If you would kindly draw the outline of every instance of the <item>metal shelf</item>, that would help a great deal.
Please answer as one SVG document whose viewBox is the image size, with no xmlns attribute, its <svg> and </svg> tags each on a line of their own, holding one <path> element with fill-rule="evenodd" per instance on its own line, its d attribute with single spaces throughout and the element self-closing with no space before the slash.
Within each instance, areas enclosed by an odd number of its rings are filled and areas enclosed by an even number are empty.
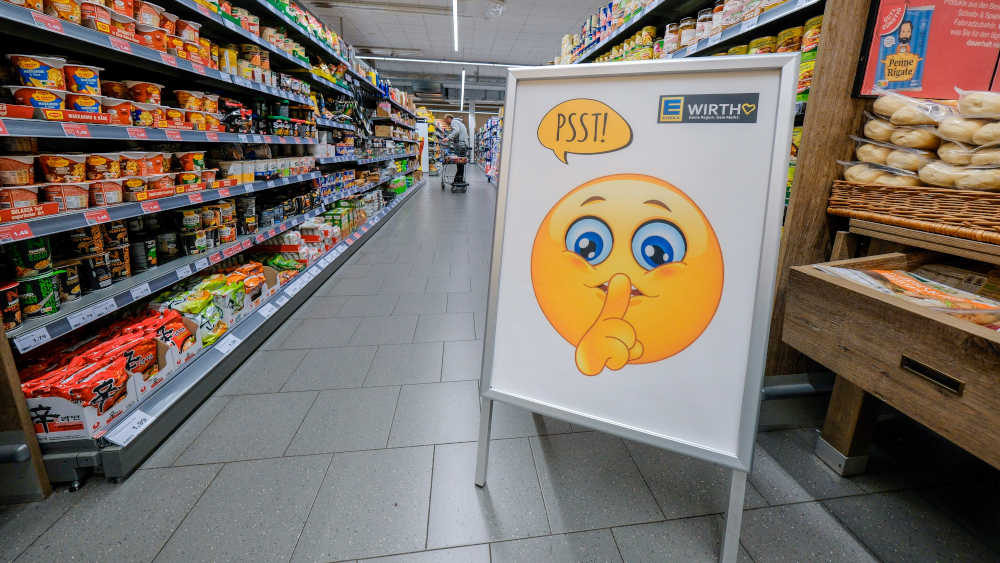
<svg viewBox="0 0 1000 563">
<path fill-rule="evenodd" d="M 392 106 L 400 110 L 411 117 L 416 118 L 416 114 L 401 104 L 389 97 L 383 98 L 389 101 Z"/>
<path fill-rule="evenodd" d="M 417 153 L 396 153 L 398 154 L 371 158 L 361 159 L 356 159 L 359 165 L 375 163 L 403 158 L 415 157 Z"/>
<path fill-rule="evenodd" d="M 393 123 L 393 124 L 407 129 L 414 130 L 417 128 L 400 120 L 391 117 L 381 116 L 373 116 L 371 121 L 387 121 Z"/>
<path fill-rule="evenodd" d="M 305 174 L 217 189 L 208 189 L 140 202 L 129 202 L 112 206 L 91 208 L 63 213 L 0 226 L 0 246 L 14 241 L 50 235 L 89 226 L 203 203 L 237 195 L 256 192 L 311 180 L 323 176 L 318 171 Z M 15 237 L 10 233 L 19 233 Z"/>
<path fill-rule="evenodd" d="M 280 287 L 278 292 L 240 322 L 234 324 L 218 342 L 204 349 L 154 392 L 118 420 L 102 438 L 42 444 L 44 461 L 51 479 L 56 482 L 77 481 L 85 474 L 96 470 L 113 479 L 125 477 L 141 464 L 143 460 L 283 322 L 341 266 L 365 242 L 373 236 L 413 193 L 424 187 L 426 182 L 421 182 L 397 197 L 355 231 L 290 281 Z M 143 418 L 139 431 L 128 428 Z"/>
<path fill-rule="evenodd" d="M 348 123 L 343 123 L 336 121 L 324 118 L 317 118 L 316 122 L 318 126 L 327 128 L 332 129 L 337 129 L 351 131 L 355 131 L 355 127 Z"/>
<path fill-rule="evenodd" d="M 356 158 L 352 155 L 344 155 L 346 156 L 323 157 L 316 159 L 316 164 L 321 165 L 332 164 L 348 162 L 355 162 Z"/>
<path fill-rule="evenodd" d="M 320 85 L 327 89 L 346 96 L 353 98 L 355 93 L 326 79 L 314 73 L 311 73 L 312 79 Z"/>
<path fill-rule="evenodd" d="M 133 126 L 76 123 L 35 119 L 0 118 L 7 136 L 120 140 L 138 140 L 184 142 L 295 144 L 316 144 L 316 138 L 272 135 L 227 133 L 223 132 Z"/>
<path fill-rule="evenodd" d="M 308 97 L 232 75 L 107 34 L 6 2 L 0 2 L 0 31 L 7 35 L 67 48 L 79 53 L 93 54 L 107 61 L 119 61 L 138 67 L 166 74 L 180 74 L 186 77 L 197 77 L 198 81 L 217 87 L 235 91 L 247 90 L 256 93 L 308 104 Z"/>
<path fill-rule="evenodd" d="M 652 3 L 646 6 L 641 14 L 634 18 L 627 24 L 620 27 L 604 40 L 593 44 L 584 51 L 581 54 L 573 64 L 578 64 L 583 62 L 612 45 L 619 37 L 626 37 L 639 29 L 645 24 L 644 20 L 655 10 L 668 1 L 666 0 L 655 0 Z M 692 17 L 696 16 L 696 11 L 691 12 Z"/>
</svg>

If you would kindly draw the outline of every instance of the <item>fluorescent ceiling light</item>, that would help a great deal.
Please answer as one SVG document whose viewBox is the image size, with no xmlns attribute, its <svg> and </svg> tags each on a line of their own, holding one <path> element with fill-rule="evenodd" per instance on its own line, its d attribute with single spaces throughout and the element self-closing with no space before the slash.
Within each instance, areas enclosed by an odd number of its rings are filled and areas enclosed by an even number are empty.
<svg viewBox="0 0 1000 563">
<path fill-rule="evenodd" d="M 466 72 L 464 68 L 462 71 L 461 89 L 459 109 L 461 110 L 464 106 L 464 100 L 465 82 Z"/>
<path fill-rule="evenodd" d="M 452 0 L 452 11 L 453 27 L 454 47 L 454 51 L 458 52 L 459 48 L 458 21 L 458 0 Z"/>
<path fill-rule="evenodd" d="M 512 64 L 485 62 L 458 61 L 438 59 L 427 59 L 365 55 L 358 55 L 356 58 L 368 60 L 378 60 L 404 62 L 431 63 L 440 64 L 446 64 L 472 66 L 486 66 L 507 68 L 512 67 L 532 66 L 534 65 Z"/>
</svg>

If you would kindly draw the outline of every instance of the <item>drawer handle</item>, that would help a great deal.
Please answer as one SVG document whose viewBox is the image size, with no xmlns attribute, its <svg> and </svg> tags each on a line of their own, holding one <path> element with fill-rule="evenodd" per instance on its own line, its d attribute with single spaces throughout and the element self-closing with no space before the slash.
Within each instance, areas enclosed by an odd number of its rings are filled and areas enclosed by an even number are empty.
<svg viewBox="0 0 1000 563">
<path fill-rule="evenodd" d="M 965 383 L 960 380 L 906 356 L 902 356 L 901 365 L 902 369 L 911 372 L 936 385 L 950 392 L 960 396 L 963 394 Z"/>
</svg>

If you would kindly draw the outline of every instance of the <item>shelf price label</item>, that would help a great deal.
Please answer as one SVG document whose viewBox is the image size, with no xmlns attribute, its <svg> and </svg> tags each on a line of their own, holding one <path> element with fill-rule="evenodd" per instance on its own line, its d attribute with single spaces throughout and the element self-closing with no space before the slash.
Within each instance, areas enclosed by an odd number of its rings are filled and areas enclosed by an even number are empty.
<svg viewBox="0 0 1000 563">
<path fill-rule="evenodd" d="M 201 193 L 192 193 L 188 195 L 189 203 L 193 204 L 198 203 L 203 203 L 203 197 Z"/>
<path fill-rule="evenodd" d="M 195 263 L 195 268 L 199 271 L 209 267 L 208 259 L 202 258 L 198 259 Z"/>
<path fill-rule="evenodd" d="M 219 263 L 223 258 L 222 254 L 220 253 L 214 253 L 209 256 L 209 262 L 214 265 L 215 264 Z"/>
<path fill-rule="evenodd" d="M 148 414 L 140 409 L 136 409 L 127 417 L 116 425 L 109 433 L 104 436 L 106 440 L 123 447 L 126 446 L 155 420 L 155 417 Z"/>
<path fill-rule="evenodd" d="M 262 233 L 258 233 L 255 238 L 255 239 L 257 243 L 261 243 L 265 241 L 265 237 Z"/>
<path fill-rule="evenodd" d="M 268 180 L 266 183 L 266 187 L 270 189 L 276 187 L 276 182 L 273 180 Z"/>
<path fill-rule="evenodd" d="M 235 335 L 231 334 L 219 340 L 215 347 L 222 355 L 228 355 L 236 349 L 243 340 Z"/>
<path fill-rule="evenodd" d="M 275 306 L 270 303 L 266 303 L 260 307 L 259 311 L 260 315 L 266 319 L 270 318 L 277 310 Z"/>
<path fill-rule="evenodd" d="M 148 201 L 141 202 L 140 206 L 144 213 L 153 213 L 161 211 L 161 208 L 159 202 L 155 200 L 146 200 Z"/>
<path fill-rule="evenodd" d="M 711 46 L 715 45 L 721 42 L 722 38 L 722 32 L 711 35 L 708 39 L 708 45 Z"/>
<path fill-rule="evenodd" d="M 745 20 L 741 23 L 740 30 L 741 33 L 749 31 L 756 27 L 758 23 L 759 16 L 756 16 L 750 19 Z"/>
<path fill-rule="evenodd" d="M 218 193 L 220 197 L 229 197 L 231 192 L 230 192 L 229 188 L 220 188 L 218 189 Z"/>
<path fill-rule="evenodd" d="M 106 209 L 101 209 L 99 210 L 88 211 L 84 213 L 84 218 L 87 224 L 88 225 L 92 225 L 104 223 L 111 221 L 110 215 Z"/>
<path fill-rule="evenodd" d="M 263 138 L 264 138 L 264 142 L 268 144 L 272 144 L 273 143 L 272 136 L 270 135 L 264 135 Z"/>
<path fill-rule="evenodd" d="M 178 279 L 183 279 L 192 275 L 192 269 L 190 264 L 179 268 L 175 270 L 175 274 Z"/>
<path fill-rule="evenodd" d="M 282 307 L 289 302 L 290 298 L 285 295 L 279 295 L 281 296 L 277 297 L 275 301 L 278 307 Z"/>
<path fill-rule="evenodd" d="M 151 289 L 148 283 L 144 283 L 134 288 L 129 291 L 133 301 L 135 301 L 147 296 L 151 294 Z"/>
<path fill-rule="evenodd" d="M 238 138 L 240 143 L 245 143 L 249 142 L 248 140 L 248 136 L 245 134 L 238 134 Z"/>
<path fill-rule="evenodd" d="M 0 241 L 6 242 L 15 241 L 31 238 L 34 236 L 29 224 L 25 223 L 16 223 L 18 224 L 0 226 Z"/>
<path fill-rule="evenodd" d="M 175 129 L 164 129 L 165 135 L 169 140 L 178 141 L 182 141 L 182 135 L 180 131 Z"/>
<path fill-rule="evenodd" d="M 37 12 L 32 11 L 31 14 L 36 26 L 58 33 L 63 33 L 63 26 L 59 19 Z"/>
<path fill-rule="evenodd" d="M 84 124 L 70 123 L 62 123 L 61 126 L 65 136 L 69 137 L 86 138 L 90 138 L 91 136 L 90 131 L 88 126 Z"/>
<path fill-rule="evenodd" d="M 219 137 L 217 132 L 206 132 L 205 134 L 207 140 L 213 142 L 217 142 L 219 141 Z"/>
<path fill-rule="evenodd" d="M 109 36 L 110 45 L 115 50 L 128 53 L 132 52 L 131 42 L 128 41 L 119 37 Z"/>
<path fill-rule="evenodd" d="M 205 75 L 206 74 L 205 67 L 202 65 L 198 63 L 190 62 L 191 66 L 193 70 L 197 73 L 201 75 Z"/>
<path fill-rule="evenodd" d="M 251 239 L 245 239 L 241 244 L 241 248 L 245 250 L 246 249 L 250 248 L 252 246 L 252 242 Z"/>
<path fill-rule="evenodd" d="M 129 138 L 134 139 L 144 140 L 148 139 L 147 129 L 144 127 L 127 127 L 126 131 Z"/>
<path fill-rule="evenodd" d="M 51 337 L 46 327 L 42 327 L 26 334 L 15 338 L 14 343 L 18 350 L 23 353 L 29 351 L 50 341 Z"/>
<path fill-rule="evenodd" d="M 74 330 L 95 320 L 103 315 L 98 314 L 94 307 L 90 307 L 72 314 L 67 317 L 67 320 L 72 330 Z"/>
<path fill-rule="evenodd" d="M 177 61 L 175 56 L 164 53 L 160 53 L 160 57 L 162 62 L 166 65 L 174 67 L 178 66 L 177 65 Z"/>
</svg>

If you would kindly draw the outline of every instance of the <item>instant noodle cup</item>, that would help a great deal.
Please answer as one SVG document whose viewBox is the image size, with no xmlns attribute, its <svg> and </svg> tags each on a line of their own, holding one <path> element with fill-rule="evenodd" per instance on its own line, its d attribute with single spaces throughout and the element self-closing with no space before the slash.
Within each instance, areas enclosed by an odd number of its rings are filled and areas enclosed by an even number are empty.
<svg viewBox="0 0 1000 563">
<path fill-rule="evenodd" d="M 22 313 L 20 307 L 18 291 L 19 282 L 9 282 L 0 287 L 0 295 L 1 300 L 3 326 L 5 331 L 11 331 L 21 325 L 22 319 Z"/>
<path fill-rule="evenodd" d="M 90 196 L 89 182 L 76 182 L 72 183 L 65 183 L 51 184 L 43 186 L 42 190 L 46 201 L 58 202 L 60 212 L 71 210 L 87 208 L 89 204 Z"/>
<path fill-rule="evenodd" d="M 65 259 L 54 264 L 60 284 L 60 300 L 63 302 L 72 301 L 80 298 L 81 294 L 81 290 L 79 274 L 80 261 L 75 259 Z"/>
<path fill-rule="evenodd" d="M 27 185 L 23 186 L 9 187 L 0 188 L 0 209 L 13 209 L 32 206 L 38 204 L 38 185 Z"/>
<path fill-rule="evenodd" d="M 134 11 L 133 0 L 105 0 L 106 6 L 116 13 L 133 18 Z"/>
<path fill-rule="evenodd" d="M 167 32 L 165 29 L 144 24 L 136 24 L 136 37 L 140 44 L 155 50 L 162 52 L 166 51 L 166 45 Z"/>
<path fill-rule="evenodd" d="M 174 157 L 179 165 L 179 170 L 184 171 L 201 171 L 205 166 L 205 151 L 183 151 L 173 153 Z"/>
<path fill-rule="evenodd" d="M 135 1 L 133 16 L 138 23 L 142 23 L 148 25 L 158 26 L 160 21 L 160 15 L 164 12 L 163 8 L 155 4 L 150 3 L 143 0 Z"/>
<path fill-rule="evenodd" d="M 111 24 L 112 32 L 116 31 L 127 36 L 133 36 L 136 31 L 136 23 L 134 19 L 128 16 L 115 12 L 111 14 Z"/>
<path fill-rule="evenodd" d="M 168 34 L 166 39 L 168 51 L 175 53 L 184 52 L 184 43 L 183 39 L 178 36 Z"/>
<path fill-rule="evenodd" d="M 123 201 L 122 179 L 114 178 L 116 179 L 109 179 L 97 180 L 90 183 L 90 206 L 105 206 L 118 204 Z"/>
<path fill-rule="evenodd" d="M 197 41 L 199 45 L 199 55 L 207 61 L 212 60 L 212 43 L 210 40 L 203 37 L 200 37 Z"/>
<path fill-rule="evenodd" d="M 161 174 L 166 172 L 166 166 L 167 162 L 166 158 L 169 158 L 170 153 L 154 152 L 146 152 L 143 160 L 142 175 Z"/>
<path fill-rule="evenodd" d="M 43 4 L 42 0 L 9 0 L 12 4 L 33 10 L 41 12 L 43 9 Z"/>
<path fill-rule="evenodd" d="M 174 14 L 164 11 L 160 13 L 159 27 L 164 29 L 169 35 L 176 35 L 176 23 L 179 17 Z"/>
<path fill-rule="evenodd" d="M 196 171 L 189 171 L 185 172 L 178 172 L 176 175 L 176 185 L 189 185 L 196 184 L 201 181 L 201 174 Z"/>
<path fill-rule="evenodd" d="M 147 176 L 147 188 L 150 190 L 162 189 L 175 187 L 174 176 L 171 172 L 164 174 L 156 174 Z"/>
<path fill-rule="evenodd" d="M 155 104 L 148 103 L 132 102 L 131 114 L 133 125 L 149 127 L 157 126 L 163 114 L 162 108 Z"/>
<path fill-rule="evenodd" d="M 122 179 L 122 185 L 123 193 L 140 193 L 146 191 L 147 187 L 146 179 L 143 177 L 130 177 Z"/>
<path fill-rule="evenodd" d="M 10 91 L 15 101 L 20 104 L 42 109 L 65 109 L 65 100 L 66 92 L 61 90 L 28 86 L 7 86 L 6 88 Z"/>
<path fill-rule="evenodd" d="M 174 94 L 177 99 L 179 107 L 186 110 L 192 110 L 199 111 L 203 109 L 205 94 L 199 91 L 181 90 L 174 90 Z"/>
<path fill-rule="evenodd" d="M 52 256 L 50 242 L 48 237 L 40 237 L 19 241 L 2 247 L 2 252 L 5 256 L 7 261 L 12 265 L 15 277 L 19 279 L 38 275 L 51 270 Z"/>
<path fill-rule="evenodd" d="M 8 156 L 0 156 L 0 185 L 5 186 L 20 186 L 29 185 L 34 183 L 34 163 L 35 157 L 32 155 L 12 155 Z"/>
<path fill-rule="evenodd" d="M 24 316 L 29 318 L 53 314 L 59 311 L 60 298 L 57 272 L 52 271 L 20 280 L 19 285 L 19 302 L 21 310 Z"/>
<path fill-rule="evenodd" d="M 105 25 L 104 29 L 109 29 L 111 20 L 111 11 L 102 2 L 86 1 L 81 3 L 81 18 L 84 25 L 92 29 L 99 29 L 98 24 L 100 23 Z"/>
<path fill-rule="evenodd" d="M 44 154 L 37 157 L 46 182 L 54 183 L 75 182 L 81 182 L 85 180 L 85 167 L 86 155 L 80 154 Z"/>
<path fill-rule="evenodd" d="M 205 183 L 207 187 L 211 187 L 215 181 L 218 169 L 202 169 L 201 174 L 200 181 Z"/>
<path fill-rule="evenodd" d="M 187 122 L 191 124 L 195 130 L 206 130 L 206 119 L 205 115 L 201 112 L 197 111 L 187 111 L 185 117 Z"/>
<path fill-rule="evenodd" d="M 112 179 L 121 177 L 121 165 L 120 163 L 121 153 L 94 153 L 86 156 L 86 174 L 88 180 Z"/>
<path fill-rule="evenodd" d="M 66 109 L 89 113 L 101 113 L 101 100 L 103 96 L 79 93 L 67 93 L 65 103 Z"/>
<path fill-rule="evenodd" d="M 56 89 L 65 90 L 65 82 L 63 72 L 63 68 L 66 62 L 65 58 L 17 54 L 8 54 L 7 57 L 10 61 L 21 85 Z"/>
<path fill-rule="evenodd" d="M 183 49 L 188 56 L 187 58 L 191 58 L 190 55 L 195 55 L 199 57 L 201 56 L 201 48 L 200 44 L 196 41 L 183 41 Z"/>
<path fill-rule="evenodd" d="M 131 125 L 132 119 L 133 101 L 104 96 L 102 99 L 102 105 L 104 112 L 125 118 L 125 119 Z"/>
<path fill-rule="evenodd" d="M 221 124 L 222 114 L 206 113 L 204 114 L 205 120 L 205 125 L 206 129 L 211 130 L 218 130 Z"/>
<path fill-rule="evenodd" d="M 44 0 L 43 4 L 44 12 L 48 15 L 74 23 L 81 24 L 81 8 L 79 0 Z"/>
<path fill-rule="evenodd" d="M 152 104 L 160 105 L 162 101 L 161 96 L 163 85 L 145 81 L 129 81 L 127 80 L 123 83 L 128 90 L 129 96 L 133 101 Z"/>
<path fill-rule="evenodd" d="M 208 113 L 218 113 L 219 103 L 219 95 L 215 94 L 205 94 L 204 96 L 203 105 L 202 109 Z"/>
<path fill-rule="evenodd" d="M 101 91 L 102 95 L 120 99 L 124 99 L 128 97 L 129 93 L 128 89 L 123 82 L 102 80 L 101 83 Z"/>
<path fill-rule="evenodd" d="M 176 28 L 175 35 L 180 36 L 184 41 L 197 43 L 199 39 L 199 35 L 201 24 L 188 20 L 178 19 L 176 22 Z"/>
<path fill-rule="evenodd" d="M 120 153 L 120 165 L 122 177 L 138 176 L 143 175 L 143 171 L 145 167 L 144 159 L 147 153 L 141 152 L 132 152 L 128 151 Z"/>
<path fill-rule="evenodd" d="M 169 122 L 176 124 L 180 124 L 184 123 L 185 119 L 185 114 L 184 110 L 177 108 L 167 107 L 163 108 L 164 118 Z"/>
</svg>

